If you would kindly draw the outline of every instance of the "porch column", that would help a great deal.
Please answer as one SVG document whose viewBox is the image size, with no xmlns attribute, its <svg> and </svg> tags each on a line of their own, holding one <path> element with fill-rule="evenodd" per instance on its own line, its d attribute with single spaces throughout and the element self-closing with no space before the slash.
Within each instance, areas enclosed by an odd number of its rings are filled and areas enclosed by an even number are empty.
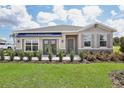
<svg viewBox="0 0 124 93">
<path fill-rule="evenodd" d="M 63 39 L 63 43 L 64 45 L 63 44 L 65 51 L 66 49 L 66 35 L 64 33 Z"/>
<path fill-rule="evenodd" d="M 42 43 L 42 39 L 40 37 L 38 40 L 38 49 L 43 51 Z"/>
<path fill-rule="evenodd" d="M 25 46 L 24 45 L 24 39 L 22 39 L 21 49 L 24 51 Z"/>
<path fill-rule="evenodd" d="M 107 46 L 108 48 L 112 48 L 113 40 L 112 42 L 112 37 L 113 37 L 111 33 L 107 34 Z"/>
<path fill-rule="evenodd" d="M 92 39 L 94 39 L 92 43 L 93 43 L 94 47 L 93 45 L 93 48 L 97 48 L 97 43 L 99 43 L 97 39 L 97 35 L 96 28 L 93 28 L 93 32 L 94 38 Z"/>
<path fill-rule="evenodd" d="M 59 41 L 60 45 L 60 49 L 66 50 L 66 34 L 63 33 L 62 36 L 60 43 Z"/>
<path fill-rule="evenodd" d="M 78 36 L 78 50 L 81 50 L 81 44 L 82 42 L 81 37 L 81 33 L 79 33 Z"/>
<path fill-rule="evenodd" d="M 97 43 L 100 43 L 98 42 L 97 41 L 97 34 L 96 33 L 92 34 L 94 35 L 94 40 L 93 44 L 94 42 L 94 47 L 92 48 L 97 48 Z"/>
</svg>

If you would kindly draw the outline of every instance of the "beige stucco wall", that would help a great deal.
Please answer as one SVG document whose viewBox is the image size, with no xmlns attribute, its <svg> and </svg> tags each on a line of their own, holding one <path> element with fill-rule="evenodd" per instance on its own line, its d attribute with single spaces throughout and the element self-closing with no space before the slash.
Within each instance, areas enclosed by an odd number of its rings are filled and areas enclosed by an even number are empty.
<svg viewBox="0 0 124 93">
<path fill-rule="evenodd" d="M 24 41 L 27 40 L 32 40 L 37 39 L 39 43 L 39 44 L 38 48 L 43 50 L 43 39 L 57 39 L 57 50 L 61 49 L 66 50 L 66 35 L 77 35 L 77 43 L 78 49 L 84 49 L 83 42 L 83 34 L 85 33 L 89 33 L 93 35 L 92 42 L 92 48 L 95 49 L 101 49 L 99 48 L 98 47 L 98 43 L 99 45 L 98 39 L 98 35 L 100 34 L 104 34 L 109 35 L 108 38 L 109 38 L 109 42 L 107 43 L 107 47 L 110 48 L 112 48 L 113 43 L 112 36 L 113 38 L 113 34 L 112 32 L 107 30 L 108 29 L 96 28 L 91 28 L 89 29 L 88 29 L 84 31 L 76 32 L 77 31 L 73 32 L 64 32 L 63 31 L 62 36 L 58 37 L 31 37 L 33 38 L 29 37 L 31 38 L 27 37 L 29 38 L 15 38 L 15 41 L 16 49 L 23 49 L 22 46 L 23 48 L 22 43 L 23 43 L 22 40 L 24 39 Z M 20 41 L 18 44 L 18 40 Z M 25 44 L 24 45 L 25 47 Z"/>
<path fill-rule="evenodd" d="M 62 38 L 59 39 L 59 45 L 60 47 L 58 48 L 65 50 L 66 49 L 65 45 L 66 47 L 66 34 L 64 32 L 62 35 Z"/>
<path fill-rule="evenodd" d="M 22 38 L 15 38 L 15 41 L 16 49 L 22 49 L 22 44 L 21 46 L 22 42 Z M 18 41 L 19 41 L 19 42 L 18 43 Z"/>
<path fill-rule="evenodd" d="M 88 34 L 92 34 L 92 47 L 90 48 L 99 49 L 101 48 L 97 46 L 99 46 L 98 38 L 99 40 L 98 35 L 103 34 L 107 35 L 107 47 L 105 48 L 112 48 L 113 42 L 113 38 L 112 40 L 113 34 L 113 32 L 106 30 L 108 29 L 96 28 L 91 28 L 89 29 L 88 29 L 84 31 L 80 31 L 78 41 L 82 43 L 80 44 L 79 42 L 79 49 L 84 49 L 85 47 L 83 45 L 83 34 L 87 33 Z"/>
<path fill-rule="evenodd" d="M 56 39 L 57 41 L 57 47 L 58 51 L 60 49 L 65 49 L 65 35 L 62 35 L 62 37 L 34 37 L 30 38 L 32 37 L 24 38 L 15 38 L 15 43 L 17 51 L 18 50 L 23 49 L 22 45 L 23 47 L 22 42 L 23 39 L 24 41 L 24 51 L 25 49 L 25 41 L 28 40 L 38 40 L 38 49 L 44 50 L 43 49 L 43 40 L 46 39 Z M 19 43 L 18 41 L 19 39 Z M 62 41 L 63 39 L 63 43 Z"/>
</svg>

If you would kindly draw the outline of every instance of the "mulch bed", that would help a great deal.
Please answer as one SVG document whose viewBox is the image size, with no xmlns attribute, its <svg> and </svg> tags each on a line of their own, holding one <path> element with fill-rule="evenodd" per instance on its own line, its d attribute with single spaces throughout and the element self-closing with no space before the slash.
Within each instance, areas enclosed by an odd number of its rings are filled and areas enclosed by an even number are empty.
<svg viewBox="0 0 124 93">
<path fill-rule="evenodd" d="M 75 61 L 71 62 L 69 61 L 65 61 L 63 60 L 62 62 L 56 61 L 50 61 L 52 62 L 48 61 L 42 61 L 44 60 L 40 61 L 0 61 L 0 63 L 32 63 L 45 64 L 90 64 L 91 62 L 85 60 L 81 62 L 79 61 Z"/>
<path fill-rule="evenodd" d="M 112 87 L 117 88 L 124 88 L 124 70 L 118 70 L 114 71 L 113 70 L 110 74 L 109 72 L 109 77 L 112 82 Z"/>
</svg>

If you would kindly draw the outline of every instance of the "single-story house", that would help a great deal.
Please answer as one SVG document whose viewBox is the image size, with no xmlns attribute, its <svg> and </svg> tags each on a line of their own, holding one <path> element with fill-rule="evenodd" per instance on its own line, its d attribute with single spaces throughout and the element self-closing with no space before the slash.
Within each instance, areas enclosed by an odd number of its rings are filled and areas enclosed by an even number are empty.
<svg viewBox="0 0 124 93">
<path fill-rule="evenodd" d="M 0 43 L 6 42 L 6 40 L 0 39 Z"/>
<path fill-rule="evenodd" d="M 101 23 L 97 23 L 96 21 L 96 23 L 88 25 L 84 27 L 80 26 L 66 25 L 61 25 L 51 26 L 39 28 L 27 29 L 23 30 L 13 31 L 14 38 L 14 42 L 17 50 L 32 51 L 42 50 L 44 55 L 47 55 L 48 53 L 49 48 L 51 48 L 53 53 L 56 54 L 58 50 L 63 50 L 67 53 L 71 51 L 72 50 L 78 53 L 81 50 L 87 50 L 94 51 L 92 50 L 103 51 L 112 51 L 113 49 L 113 32 L 117 31 L 116 30 L 108 26 Z"/>
<path fill-rule="evenodd" d="M 3 49 L 5 47 L 6 41 L 7 40 L 0 39 L 0 49 Z"/>
</svg>

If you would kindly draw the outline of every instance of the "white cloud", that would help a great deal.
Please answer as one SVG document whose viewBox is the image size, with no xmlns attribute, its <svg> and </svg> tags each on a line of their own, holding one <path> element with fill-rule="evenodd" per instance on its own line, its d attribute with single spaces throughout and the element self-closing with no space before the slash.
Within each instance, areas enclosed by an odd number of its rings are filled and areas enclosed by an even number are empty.
<svg viewBox="0 0 124 93">
<path fill-rule="evenodd" d="M 124 5 L 120 5 L 119 7 L 120 11 L 124 12 Z"/>
<path fill-rule="evenodd" d="M 67 10 L 64 10 L 64 6 L 59 6 L 55 5 L 54 7 L 53 5 L 53 12 L 57 15 L 58 15 L 61 20 L 66 20 L 67 14 Z"/>
<path fill-rule="evenodd" d="M 118 36 L 119 37 L 124 36 L 124 19 L 118 19 L 114 20 L 110 19 L 106 21 L 106 23 L 117 30 L 118 31 L 114 33 L 114 36 Z"/>
<path fill-rule="evenodd" d="M 112 9 L 111 14 L 112 16 L 116 16 L 118 14 L 113 10 Z"/>
<path fill-rule="evenodd" d="M 51 22 L 54 22 L 55 20 L 66 21 L 71 21 L 72 25 L 78 25 L 83 26 L 89 24 L 89 22 L 91 23 L 97 21 L 97 17 L 100 16 L 100 15 L 102 12 L 101 8 L 98 6 L 86 6 L 81 9 L 72 9 L 66 10 L 65 11 L 64 6 L 54 6 L 52 12 L 53 10 L 53 13 L 45 12 L 39 12 L 37 16 L 37 21 L 42 25 L 47 24 Z"/>
<path fill-rule="evenodd" d="M 58 25 L 54 22 L 50 22 L 49 21 L 48 26 L 53 26 Z"/>
<path fill-rule="evenodd" d="M 101 15 L 100 14 L 103 12 L 99 6 L 86 6 L 82 8 L 83 12 L 84 15 L 88 17 L 92 20 L 93 20 L 97 19 L 95 18 Z"/>
<path fill-rule="evenodd" d="M 62 20 L 62 21 L 66 20 L 67 15 L 67 11 L 65 9 L 64 11 L 64 6 L 53 6 L 52 12 L 54 13 L 44 12 L 42 12 L 42 11 L 38 13 L 37 18 L 37 20 L 41 25 L 45 23 L 48 23 L 55 20 Z"/>
<path fill-rule="evenodd" d="M 4 8 L 0 8 L 0 24 L 3 25 L 8 24 L 12 25 L 10 24 L 15 25 L 17 24 L 15 20 L 16 20 L 15 16 L 11 11 L 10 9 Z"/>
<path fill-rule="evenodd" d="M 98 6 L 86 6 L 81 9 L 72 9 L 66 10 L 65 11 L 64 6 L 54 6 L 52 12 L 53 13 L 47 12 L 42 12 L 42 11 L 37 14 L 37 22 L 36 22 L 32 20 L 32 16 L 28 14 L 28 13 L 25 6 L 10 6 L 8 7 L 0 7 L 0 24 L 1 26 L 4 25 L 8 24 L 13 26 L 14 28 L 19 29 L 29 28 L 33 28 L 41 26 L 54 25 L 55 25 L 57 24 L 53 22 L 56 20 L 67 21 L 71 21 L 72 25 L 77 25 L 82 26 L 86 25 L 95 21 L 98 21 L 97 18 L 102 12 L 101 8 Z"/>
<path fill-rule="evenodd" d="M 119 6 L 118 7 L 120 11 L 118 12 L 117 12 L 114 10 L 113 10 L 110 12 L 112 16 L 113 19 L 117 19 L 124 18 L 124 6 L 121 5 Z"/>
<path fill-rule="evenodd" d="M 72 9 L 68 10 L 68 19 L 71 20 L 73 25 L 76 25 L 83 26 L 88 24 L 91 23 L 98 21 L 97 19 L 98 15 L 99 17 L 102 12 L 101 8 L 98 6 L 86 6 L 81 9 L 83 10 L 76 9 Z"/>
<path fill-rule="evenodd" d="M 67 17 L 72 23 L 72 25 L 80 25 L 81 26 L 86 24 L 85 18 L 82 14 L 81 10 L 75 9 L 71 9 L 69 10 L 68 11 L 68 17 Z"/>
<path fill-rule="evenodd" d="M 5 25 L 3 26 L 8 25 L 10 25 L 15 29 L 32 28 L 35 27 L 39 27 L 39 24 L 34 21 L 32 21 L 32 16 L 28 14 L 28 13 L 25 6 L 10 6 L 8 7 L 0 7 L 0 24 L 1 26 Z"/>
<path fill-rule="evenodd" d="M 40 23 L 47 23 L 56 19 L 58 19 L 58 16 L 57 15 L 53 13 L 43 12 L 39 12 L 37 16 L 37 21 Z"/>
<path fill-rule="evenodd" d="M 33 21 L 25 21 L 27 22 L 23 22 L 18 25 L 20 26 L 14 26 L 14 29 L 23 29 L 36 28 L 41 26 L 37 23 Z"/>
</svg>

